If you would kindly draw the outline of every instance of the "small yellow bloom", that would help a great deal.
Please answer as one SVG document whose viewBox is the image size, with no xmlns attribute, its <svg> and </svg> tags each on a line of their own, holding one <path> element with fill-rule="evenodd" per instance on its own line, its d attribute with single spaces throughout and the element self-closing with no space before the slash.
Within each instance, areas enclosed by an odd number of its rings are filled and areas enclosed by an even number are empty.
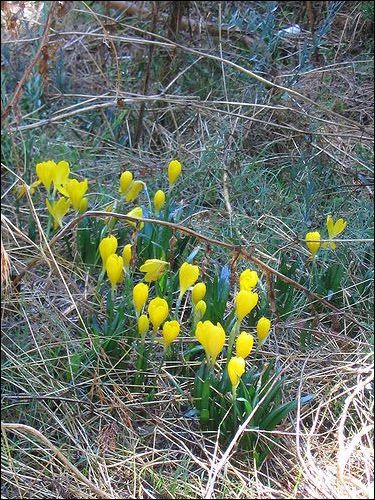
<svg viewBox="0 0 375 500">
<path fill-rule="evenodd" d="M 149 259 L 140 267 L 140 271 L 145 273 L 144 281 L 148 282 L 157 281 L 167 270 L 169 266 L 169 263 L 165 261 L 157 259 Z"/>
<path fill-rule="evenodd" d="M 18 199 L 22 197 L 26 194 L 27 189 L 28 189 L 26 184 L 20 184 L 22 185 L 17 185 L 14 189 L 15 194 Z M 35 192 L 36 188 L 41 184 L 41 180 L 36 180 L 30 185 L 29 190 L 31 197 Z"/>
<path fill-rule="evenodd" d="M 38 177 L 38 178 L 44 186 L 49 192 L 50 188 L 50 187 L 55 175 L 56 168 L 56 164 L 53 160 L 50 160 L 36 164 L 36 173 Z"/>
<path fill-rule="evenodd" d="M 327 215 L 327 222 L 326 224 L 328 232 L 329 238 L 331 241 L 323 243 L 323 248 L 329 248 L 334 251 L 336 247 L 336 243 L 332 240 L 341 234 L 345 229 L 347 225 L 347 221 L 343 219 L 339 219 L 334 223 L 333 219 L 331 215 Z"/>
<path fill-rule="evenodd" d="M 237 295 L 235 301 L 236 316 L 239 321 L 242 321 L 246 315 L 250 313 L 258 303 L 258 294 L 251 291 L 241 290 Z"/>
<path fill-rule="evenodd" d="M 122 173 L 120 177 L 120 192 L 124 194 L 125 194 L 131 184 L 133 180 L 133 175 L 130 171 L 126 171 Z"/>
<path fill-rule="evenodd" d="M 141 207 L 136 207 L 126 214 L 127 215 L 133 217 L 139 218 L 143 218 L 143 211 Z M 137 223 L 132 221 L 127 221 L 128 223 L 129 224 L 135 228 L 137 227 Z M 138 225 L 139 229 L 142 229 L 144 227 L 144 223 L 142 222 L 141 221 Z"/>
<path fill-rule="evenodd" d="M 79 213 L 82 213 L 86 211 L 88 207 L 88 199 L 87 197 L 83 197 L 81 201 L 79 207 Z"/>
<path fill-rule="evenodd" d="M 147 315 L 143 314 L 138 318 L 138 331 L 139 335 L 143 336 L 148 332 L 149 328 L 149 320 Z"/>
<path fill-rule="evenodd" d="M 315 231 L 316 232 L 310 232 L 306 234 L 305 239 L 306 244 L 309 250 L 312 255 L 312 257 L 314 257 L 318 251 L 320 247 L 320 241 L 321 237 L 319 232 Z"/>
<path fill-rule="evenodd" d="M 217 360 L 216 359 L 222 350 L 224 346 L 225 342 L 225 332 L 223 328 L 219 322 L 216 326 L 210 321 L 208 320 L 204 322 L 199 321 L 196 327 L 195 335 L 197 339 L 205 349 L 207 359 L 213 363 Z"/>
<path fill-rule="evenodd" d="M 174 320 L 170 321 L 166 321 L 163 325 L 163 329 L 162 332 L 165 348 L 168 348 L 171 343 L 176 339 L 180 332 L 180 325 L 178 321 Z"/>
<path fill-rule="evenodd" d="M 179 273 L 180 297 L 182 297 L 189 287 L 193 286 L 197 280 L 199 276 L 199 267 L 195 265 L 190 264 L 185 261 L 180 268 Z"/>
<path fill-rule="evenodd" d="M 195 284 L 192 290 L 192 300 L 195 305 L 205 297 L 206 293 L 206 285 L 202 282 L 200 282 Z"/>
<path fill-rule="evenodd" d="M 67 193 L 75 210 L 79 211 L 81 203 L 88 188 L 88 183 L 87 179 L 80 182 L 76 179 L 68 179 L 64 186 Z"/>
<path fill-rule="evenodd" d="M 238 357 L 232 357 L 229 362 L 227 367 L 229 378 L 231 382 L 233 388 L 237 387 L 239 383 L 241 378 L 245 371 L 245 360 L 241 357 L 236 356 Z"/>
<path fill-rule="evenodd" d="M 59 191 L 65 196 L 65 192 L 64 187 L 68 179 L 70 172 L 69 163 L 63 160 L 57 163 L 54 169 L 53 182 L 55 188 Z M 61 190 L 62 187 L 62 192 Z"/>
<path fill-rule="evenodd" d="M 107 258 L 106 263 L 106 268 L 107 276 L 111 283 L 112 288 L 116 288 L 117 284 L 121 282 L 124 276 L 123 269 L 123 261 L 122 257 L 116 254 L 112 254 Z"/>
<path fill-rule="evenodd" d="M 245 359 L 250 353 L 252 349 L 254 341 L 253 335 L 250 334 L 244 331 L 239 334 L 239 335 L 236 340 L 236 352 L 237 356 L 238 356 Z"/>
<path fill-rule="evenodd" d="M 194 307 L 194 313 L 196 320 L 200 321 L 203 317 L 206 311 L 207 307 L 206 302 L 202 300 L 200 300 Z"/>
<path fill-rule="evenodd" d="M 105 268 L 105 265 L 107 260 L 110 255 L 115 254 L 118 246 L 118 242 L 116 237 L 113 235 L 109 235 L 109 236 L 102 239 L 99 245 L 99 251 L 103 264 L 103 268 Z"/>
<path fill-rule="evenodd" d="M 138 196 L 144 187 L 144 183 L 141 181 L 133 181 L 129 187 L 125 194 L 125 201 L 127 202 L 131 202 L 135 200 Z"/>
<path fill-rule="evenodd" d="M 257 285 L 258 279 L 258 275 L 256 271 L 253 271 L 249 269 L 246 269 L 241 273 L 240 278 L 240 290 L 252 291 L 253 288 Z"/>
<path fill-rule="evenodd" d="M 161 190 L 157 190 L 154 196 L 153 204 L 154 202 L 154 208 L 156 213 L 160 212 L 160 211 L 164 205 L 165 201 L 165 193 Z"/>
<path fill-rule="evenodd" d="M 174 184 L 181 173 L 182 167 L 181 163 L 177 160 L 173 160 L 169 163 L 168 168 L 168 176 L 170 187 Z"/>
<path fill-rule="evenodd" d="M 258 320 L 257 325 L 257 334 L 258 340 L 260 345 L 262 345 L 267 338 L 268 337 L 271 326 L 271 322 L 268 318 L 264 317 L 262 317 Z"/>
<path fill-rule="evenodd" d="M 127 270 L 129 267 L 132 255 L 132 245 L 130 244 L 126 244 L 123 249 L 122 255 L 125 267 Z"/>
<path fill-rule="evenodd" d="M 51 202 L 46 198 L 46 205 L 49 212 L 52 216 L 54 221 L 54 229 L 56 229 L 60 226 L 61 227 L 63 218 L 69 210 L 70 206 L 70 201 L 66 199 L 62 197 L 56 201 Z"/>
<path fill-rule="evenodd" d="M 151 322 L 153 326 L 153 331 L 156 332 L 160 326 L 166 319 L 169 313 L 169 308 L 168 304 L 166 300 L 159 297 L 156 297 L 150 301 L 148 308 L 148 314 Z"/>
<path fill-rule="evenodd" d="M 144 283 L 141 282 L 134 286 L 133 291 L 133 301 L 135 309 L 136 309 L 137 315 L 139 315 L 143 308 L 147 300 L 149 291 L 149 286 Z"/>
</svg>

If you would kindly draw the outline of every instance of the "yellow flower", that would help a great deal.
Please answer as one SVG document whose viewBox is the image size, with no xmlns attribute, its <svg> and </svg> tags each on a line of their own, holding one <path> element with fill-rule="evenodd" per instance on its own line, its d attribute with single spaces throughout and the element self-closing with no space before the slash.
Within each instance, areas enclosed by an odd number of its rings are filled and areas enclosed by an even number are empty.
<svg viewBox="0 0 375 500">
<path fill-rule="evenodd" d="M 176 339 L 180 332 L 180 325 L 178 321 L 174 320 L 170 321 L 167 321 L 164 323 L 162 332 L 165 348 L 168 348 L 171 343 Z"/>
<path fill-rule="evenodd" d="M 132 255 L 132 245 L 130 244 L 126 244 L 123 249 L 122 255 L 125 267 L 127 270 L 129 267 Z"/>
<path fill-rule="evenodd" d="M 238 356 L 245 359 L 250 353 L 252 349 L 254 341 L 253 335 L 250 334 L 244 331 L 242 331 L 239 335 L 236 340 L 236 352 L 237 356 Z"/>
<path fill-rule="evenodd" d="M 177 160 L 173 160 L 169 163 L 168 168 L 168 176 L 170 187 L 174 184 L 181 173 L 182 167 L 181 163 Z"/>
<path fill-rule="evenodd" d="M 112 288 L 116 288 L 117 284 L 121 282 L 124 276 L 123 269 L 123 261 L 122 257 L 116 254 L 112 254 L 107 258 L 106 263 L 106 270 L 108 278 L 111 282 Z"/>
<path fill-rule="evenodd" d="M 169 263 L 165 261 L 157 259 L 149 259 L 140 267 L 140 271 L 146 273 L 143 281 L 149 282 L 156 281 L 165 273 L 169 266 Z"/>
<path fill-rule="evenodd" d="M 86 211 L 88 207 L 88 198 L 84 197 L 81 201 L 79 207 L 79 213 L 82 213 Z"/>
<path fill-rule="evenodd" d="M 167 317 L 169 312 L 169 308 L 168 304 L 165 299 L 159 298 L 161 297 L 156 297 L 150 301 L 148 308 L 148 314 L 151 322 L 153 326 L 153 331 L 156 332 L 160 326 L 165 320 Z"/>
<path fill-rule="evenodd" d="M 80 182 L 76 179 L 68 179 L 64 186 L 67 193 L 75 210 L 79 211 L 81 203 L 88 188 L 88 183 L 87 179 Z"/>
<path fill-rule="evenodd" d="M 160 212 L 160 211 L 164 205 L 165 201 L 165 193 L 161 190 L 159 190 L 155 193 L 153 202 L 154 204 L 154 208 L 156 213 Z"/>
<path fill-rule="evenodd" d="M 49 212 L 53 218 L 54 222 L 54 229 L 56 229 L 60 226 L 61 227 L 63 218 L 69 210 L 70 206 L 70 201 L 66 199 L 62 197 L 56 201 L 51 202 L 46 198 L 46 205 Z"/>
<path fill-rule="evenodd" d="M 103 263 L 103 267 L 105 267 L 106 262 L 109 256 L 115 253 L 116 253 L 118 242 L 116 237 L 112 235 L 110 235 L 107 237 L 102 239 L 99 245 L 99 252 Z"/>
<path fill-rule="evenodd" d="M 320 247 L 320 241 L 321 237 L 319 232 L 315 231 L 316 232 L 310 232 L 306 234 L 305 239 L 306 244 L 309 250 L 312 255 L 312 257 L 314 257 L 318 251 Z"/>
<path fill-rule="evenodd" d="M 229 362 L 227 367 L 229 378 L 231 382 L 233 388 L 237 387 L 239 383 L 241 378 L 245 371 L 245 360 L 241 357 L 236 356 L 238 357 L 232 357 Z"/>
<path fill-rule="evenodd" d="M 15 186 L 14 191 L 15 194 L 18 199 L 23 197 L 25 195 L 28 188 L 26 184 L 23 184 Z M 41 180 L 36 180 L 30 185 L 29 190 L 31 197 L 35 192 L 36 188 L 41 184 Z"/>
<path fill-rule="evenodd" d="M 50 160 L 36 164 L 36 173 L 38 177 L 38 178 L 47 190 L 49 191 L 50 187 L 55 175 L 56 168 L 56 164 L 53 160 Z"/>
<path fill-rule="evenodd" d="M 136 207 L 126 214 L 127 215 L 133 217 L 139 218 L 143 218 L 143 211 L 141 207 Z M 128 223 L 129 224 L 135 228 L 137 227 L 137 223 L 132 221 L 127 221 Z M 138 225 L 139 229 L 142 229 L 144 227 L 144 223 L 142 222 L 141 221 Z"/>
<path fill-rule="evenodd" d="M 192 290 L 192 300 L 195 305 L 205 297 L 206 293 L 206 285 L 202 282 L 200 282 L 195 284 Z"/>
<path fill-rule="evenodd" d="M 129 187 L 125 194 L 125 201 L 127 202 L 131 202 L 135 200 L 144 187 L 144 183 L 141 181 L 133 181 Z"/>
<path fill-rule="evenodd" d="M 195 265 L 190 264 L 185 261 L 180 268 L 179 273 L 180 297 L 182 297 L 189 287 L 193 286 L 197 280 L 199 276 L 199 267 Z"/>
<path fill-rule="evenodd" d="M 323 243 L 323 248 L 329 248 L 334 251 L 336 247 L 336 243 L 332 240 L 341 234 L 345 229 L 347 225 L 347 221 L 343 219 L 339 219 L 334 223 L 333 219 L 331 215 L 327 215 L 327 222 L 326 224 L 328 232 L 329 238 L 331 241 Z"/>
<path fill-rule="evenodd" d="M 246 315 L 250 313 L 258 303 L 258 294 L 251 291 L 242 290 L 236 295 L 235 303 L 236 315 L 239 321 L 242 321 Z"/>
<path fill-rule="evenodd" d="M 200 300 L 194 307 L 194 312 L 196 319 L 196 320 L 200 321 L 203 317 L 206 311 L 207 307 L 206 302 L 202 300 Z"/>
<path fill-rule="evenodd" d="M 252 291 L 253 288 L 257 285 L 258 279 L 258 275 L 256 271 L 253 271 L 249 269 L 246 269 L 241 273 L 240 278 L 240 290 Z"/>
<path fill-rule="evenodd" d="M 217 357 L 223 349 L 225 342 L 225 332 L 223 328 L 219 322 L 216 326 L 210 321 L 208 320 L 204 322 L 199 321 L 196 327 L 195 335 L 197 339 L 205 349 L 207 359 L 214 363 Z"/>
<path fill-rule="evenodd" d="M 53 182 L 55 188 L 59 191 L 65 196 L 66 196 L 66 192 L 64 186 L 68 180 L 68 179 L 70 172 L 69 163 L 63 160 L 57 163 L 54 169 Z"/>
<path fill-rule="evenodd" d="M 144 283 L 141 282 L 134 286 L 133 291 L 133 301 L 135 309 L 136 309 L 137 315 L 139 315 L 147 300 L 149 291 L 149 286 Z"/>
<path fill-rule="evenodd" d="M 257 334 L 258 340 L 260 345 L 262 345 L 267 338 L 271 327 L 271 322 L 268 318 L 264 317 L 262 317 L 258 320 L 257 325 Z"/>
<path fill-rule="evenodd" d="M 120 192 L 124 194 L 125 194 L 133 180 L 133 175 L 130 171 L 126 171 L 122 173 L 120 177 Z"/>
<path fill-rule="evenodd" d="M 149 328 L 149 320 L 147 315 L 143 314 L 138 318 L 138 331 L 139 335 L 143 336 L 148 332 Z"/>
</svg>

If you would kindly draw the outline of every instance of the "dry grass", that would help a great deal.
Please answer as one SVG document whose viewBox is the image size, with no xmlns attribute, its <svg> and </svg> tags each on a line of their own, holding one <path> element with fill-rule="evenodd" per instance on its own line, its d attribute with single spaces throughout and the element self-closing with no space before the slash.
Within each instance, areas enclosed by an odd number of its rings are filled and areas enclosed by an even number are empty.
<svg viewBox="0 0 375 500">
<path fill-rule="evenodd" d="M 279 5 L 277 29 L 301 16 L 305 37 L 281 42 L 277 59 L 259 38 L 254 44 L 237 33 L 216 38 L 204 30 L 196 40 L 183 31 L 178 38 L 178 49 L 166 36 L 164 21 L 170 11 L 166 1 L 154 37 L 149 36 L 152 17 L 129 17 L 82 2 L 71 2 L 53 20 L 46 72 L 31 76 L 43 89 L 43 100 L 38 104 L 33 87 L 25 89 L 4 127 L 1 266 L 1 278 L 7 293 L 2 306 L 2 380 L 3 384 L 2 498 L 373 498 L 373 344 L 368 331 L 371 325 L 372 295 L 368 289 L 372 277 L 371 218 L 373 197 L 371 157 L 373 122 L 371 74 L 372 51 L 366 47 L 368 25 L 357 2 L 351 2 L 334 17 L 325 6 L 316 18 L 316 27 L 334 18 L 320 41 L 320 60 L 312 70 L 297 67 L 305 47 L 312 48 L 313 33 L 295 1 Z M 284 400 L 313 393 L 313 403 L 300 408 L 270 435 L 260 431 L 262 439 L 279 439 L 276 448 L 259 471 L 246 455 L 220 446 L 216 435 L 201 432 L 197 420 L 188 417 L 190 377 L 174 380 L 167 368 L 153 378 L 146 391 L 128 384 L 133 372 L 119 363 L 113 366 L 103 353 L 96 364 L 67 382 L 63 368 L 81 345 L 90 346 L 91 336 L 84 317 L 98 306 L 95 297 L 95 281 L 80 264 L 77 254 L 65 258 L 63 241 L 51 249 L 44 233 L 46 211 L 28 195 L 16 210 L 11 189 L 22 179 L 30 185 L 36 160 L 68 155 L 77 172 L 89 178 L 94 210 L 110 202 L 114 176 L 129 166 L 150 181 L 160 174 L 160 167 L 174 154 L 184 159 L 184 183 L 180 191 L 182 207 L 194 206 L 197 212 L 186 219 L 185 224 L 207 236 L 227 241 L 239 238 L 249 251 L 254 244 L 259 257 L 277 270 L 282 255 L 302 257 L 306 252 L 298 237 L 308 224 L 314 227 L 331 209 L 348 219 L 351 232 L 336 258 L 347 268 L 347 280 L 338 293 L 342 299 L 341 311 L 356 317 L 363 327 L 325 309 L 319 312 L 297 294 L 294 314 L 280 319 L 274 336 L 261 352 L 263 361 L 274 358 L 288 377 Z M 16 81 L 37 45 L 25 40 L 37 38 L 38 17 L 33 25 L 21 18 L 13 24 L 8 20 L 4 46 L 5 69 Z M 237 20 L 240 32 L 247 20 L 264 9 L 255 2 L 189 2 L 191 19 Z M 269 88 L 249 74 L 249 56 L 262 57 L 267 49 L 272 59 L 253 72 L 273 84 Z M 223 249 L 212 249 L 205 266 L 230 259 Z M 132 141 L 139 122 L 139 103 L 145 103 L 140 144 L 135 148 Z M 23 277 L 17 288 L 6 287 L 11 259 L 13 272 Z M 149 92 L 143 96 L 145 67 L 153 69 Z M 313 336 L 308 349 L 300 349 L 301 331 Z M 315 182 L 319 182 L 309 196 L 300 192 Z M 308 99 L 285 92 L 278 87 L 291 88 Z M 155 46 L 151 61 L 148 47 Z"/>
</svg>

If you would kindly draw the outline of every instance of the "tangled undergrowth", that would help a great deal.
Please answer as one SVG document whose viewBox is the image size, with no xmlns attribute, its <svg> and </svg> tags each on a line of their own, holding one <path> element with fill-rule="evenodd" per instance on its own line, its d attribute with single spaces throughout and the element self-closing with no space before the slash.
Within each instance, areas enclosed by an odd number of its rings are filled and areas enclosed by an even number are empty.
<svg viewBox="0 0 375 500">
<path fill-rule="evenodd" d="M 373 354 L 372 309 L 373 250 L 372 55 L 370 2 L 327 2 L 319 12 L 314 2 L 142 2 L 97 2 L 22 3 L 2 8 L 4 29 L 2 87 L 2 433 L 3 497 L 8 498 L 96 498 L 370 498 L 373 484 Z"/>
</svg>

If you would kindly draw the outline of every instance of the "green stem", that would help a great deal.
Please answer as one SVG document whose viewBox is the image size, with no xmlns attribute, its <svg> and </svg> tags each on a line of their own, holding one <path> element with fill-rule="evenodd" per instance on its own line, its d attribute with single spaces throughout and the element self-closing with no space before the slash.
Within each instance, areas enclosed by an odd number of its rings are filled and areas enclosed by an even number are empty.
<svg viewBox="0 0 375 500">
<path fill-rule="evenodd" d="M 228 341 L 227 360 L 226 364 L 228 364 L 230 359 L 231 359 L 233 347 L 236 335 L 239 333 L 240 328 L 240 324 L 241 324 L 239 320 L 237 320 L 232 329 L 230 333 L 229 339 Z"/>
<path fill-rule="evenodd" d="M 142 336 L 141 341 L 141 343 L 138 352 L 136 362 L 136 370 L 135 385 L 139 385 L 143 383 L 144 377 L 144 373 L 141 373 L 145 364 L 146 359 L 145 356 L 145 336 Z"/>
</svg>

